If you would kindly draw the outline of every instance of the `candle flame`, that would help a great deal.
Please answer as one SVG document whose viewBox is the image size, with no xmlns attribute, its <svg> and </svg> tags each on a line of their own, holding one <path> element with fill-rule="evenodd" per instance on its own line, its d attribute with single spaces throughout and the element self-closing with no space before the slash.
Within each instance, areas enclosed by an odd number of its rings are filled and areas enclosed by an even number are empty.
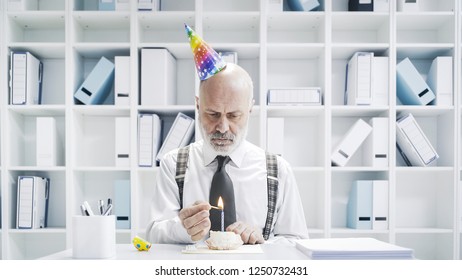
<svg viewBox="0 0 462 280">
<path fill-rule="evenodd" d="M 224 209 L 224 205 L 221 195 L 218 200 L 218 206 L 220 209 Z"/>
</svg>

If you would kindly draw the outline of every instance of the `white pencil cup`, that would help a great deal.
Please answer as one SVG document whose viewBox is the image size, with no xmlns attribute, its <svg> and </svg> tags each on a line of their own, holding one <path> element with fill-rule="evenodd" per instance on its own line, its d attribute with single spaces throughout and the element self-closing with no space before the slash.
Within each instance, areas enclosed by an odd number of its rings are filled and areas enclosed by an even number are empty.
<svg viewBox="0 0 462 280">
<path fill-rule="evenodd" d="M 73 258 L 82 259 L 102 259 L 115 257 L 116 252 L 115 217 L 113 214 L 108 216 L 73 216 L 73 229 L 72 233 L 73 251 Z"/>
</svg>

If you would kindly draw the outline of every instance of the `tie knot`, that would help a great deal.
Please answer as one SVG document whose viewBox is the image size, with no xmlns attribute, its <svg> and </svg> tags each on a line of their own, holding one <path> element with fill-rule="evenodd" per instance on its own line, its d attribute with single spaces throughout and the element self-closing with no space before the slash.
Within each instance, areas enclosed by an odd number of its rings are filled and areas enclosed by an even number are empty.
<svg viewBox="0 0 462 280">
<path fill-rule="evenodd" d="M 228 156 L 218 156 L 216 157 L 217 159 L 218 165 L 217 170 L 219 170 L 224 166 L 230 161 L 230 157 Z"/>
</svg>

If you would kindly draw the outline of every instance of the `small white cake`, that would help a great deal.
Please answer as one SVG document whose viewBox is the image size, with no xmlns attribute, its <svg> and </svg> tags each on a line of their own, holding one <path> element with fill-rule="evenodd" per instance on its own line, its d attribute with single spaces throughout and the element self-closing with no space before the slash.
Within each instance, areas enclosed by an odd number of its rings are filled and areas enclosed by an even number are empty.
<svg viewBox="0 0 462 280">
<path fill-rule="evenodd" d="M 236 249 L 242 245 L 243 243 L 242 239 L 241 239 L 240 235 L 236 234 L 233 232 L 210 231 L 210 237 L 205 241 L 209 249 L 216 250 L 231 250 Z"/>
</svg>

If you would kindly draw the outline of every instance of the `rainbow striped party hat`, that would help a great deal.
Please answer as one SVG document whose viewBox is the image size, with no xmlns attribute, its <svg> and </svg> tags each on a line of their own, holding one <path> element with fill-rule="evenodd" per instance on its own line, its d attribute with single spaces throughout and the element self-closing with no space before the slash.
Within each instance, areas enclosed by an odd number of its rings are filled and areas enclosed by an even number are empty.
<svg viewBox="0 0 462 280">
<path fill-rule="evenodd" d="M 205 80 L 211 77 L 225 68 L 226 63 L 220 55 L 204 41 L 201 37 L 197 35 L 195 31 L 185 24 L 186 32 L 189 38 L 191 48 L 193 53 L 197 71 L 200 80 Z"/>
</svg>

